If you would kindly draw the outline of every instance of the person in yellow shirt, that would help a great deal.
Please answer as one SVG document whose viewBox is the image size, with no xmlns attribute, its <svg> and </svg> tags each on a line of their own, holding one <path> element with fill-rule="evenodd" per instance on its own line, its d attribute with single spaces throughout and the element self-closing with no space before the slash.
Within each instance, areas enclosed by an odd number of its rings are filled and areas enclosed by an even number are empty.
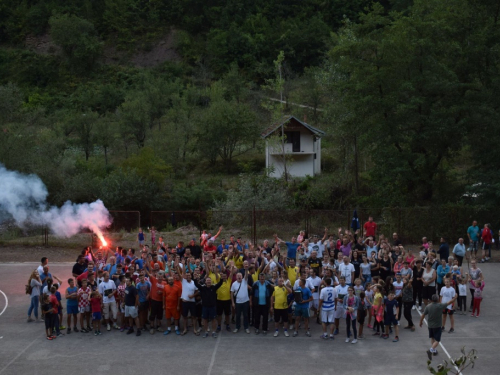
<svg viewBox="0 0 500 375">
<path fill-rule="evenodd" d="M 295 259 L 290 259 L 289 262 L 289 266 L 285 265 L 285 270 L 287 273 L 288 278 L 290 281 L 291 286 L 295 285 L 295 281 L 296 282 L 299 269 L 299 267 L 296 267 L 296 264 Z"/>
<path fill-rule="evenodd" d="M 274 291 L 271 297 L 271 314 L 274 310 L 275 332 L 273 337 L 277 337 L 279 334 L 280 319 L 282 321 L 284 330 L 284 335 L 289 338 L 288 327 L 288 295 L 292 293 L 292 289 L 285 285 L 282 276 L 278 280 L 278 285 L 274 287 Z"/>
<path fill-rule="evenodd" d="M 255 283 L 259 280 L 259 276 L 265 266 L 265 261 L 262 259 L 261 263 L 257 271 L 255 265 L 250 265 L 249 268 L 249 273 L 251 276 L 254 283 Z"/>
<path fill-rule="evenodd" d="M 226 272 L 221 273 L 221 277 L 223 281 L 222 285 L 219 288 L 216 293 L 217 295 L 216 307 L 217 313 L 217 320 L 218 324 L 217 328 L 217 332 L 221 331 L 222 314 L 224 313 L 225 317 L 225 323 L 227 331 L 231 331 L 230 323 L 230 319 L 232 310 L 230 290 L 232 283 L 233 276 L 237 269 L 232 261 L 226 269 Z M 229 277 L 227 273 L 230 268 L 230 272 Z"/>
</svg>

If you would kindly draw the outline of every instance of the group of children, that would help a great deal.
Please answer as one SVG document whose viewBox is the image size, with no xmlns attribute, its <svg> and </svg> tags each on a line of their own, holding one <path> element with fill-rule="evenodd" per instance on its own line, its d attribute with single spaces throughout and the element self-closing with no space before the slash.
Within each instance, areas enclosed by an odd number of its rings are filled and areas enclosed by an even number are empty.
<svg viewBox="0 0 500 375">
<path fill-rule="evenodd" d="M 92 325 L 96 336 L 101 334 L 100 330 L 101 326 L 102 313 L 102 297 L 98 291 L 92 291 L 87 285 L 87 280 L 83 280 L 81 289 L 75 286 L 74 279 L 70 278 L 68 281 L 69 286 L 66 290 L 65 296 L 67 301 L 67 317 L 68 333 L 70 333 L 73 319 L 73 330 L 78 333 L 77 323 L 77 317 L 80 312 L 80 324 L 83 328 L 85 321 L 90 328 L 90 318 L 92 318 Z M 64 335 L 60 330 L 67 328 L 62 325 L 63 309 L 61 302 L 61 295 L 58 289 L 58 284 L 56 283 L 49 287 L 49 293 L 42 294 L 43 298 L 42 303 L 42 316 L 45 323 L 46 336 L 47 340 L 52 340 Z M 82 332 L 91 332 L 91 329 L 81 328 Z"/>
</svg>

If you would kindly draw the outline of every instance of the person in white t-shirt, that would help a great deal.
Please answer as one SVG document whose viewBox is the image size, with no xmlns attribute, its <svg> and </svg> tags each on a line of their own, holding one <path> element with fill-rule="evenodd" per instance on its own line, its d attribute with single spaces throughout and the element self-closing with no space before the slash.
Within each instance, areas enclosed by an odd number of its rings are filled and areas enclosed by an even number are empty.
<svg viewBox="0 0 500 375">
<path fill-rule="evenodd" d="M 312 293 L 313 300 L 310 305 L 311 310 L 315 311 L 316 317 L 318 324 L 320 323 L 319 318 L 319 307 L 320 287 L 322 280 L 317 274 L 315 269 L 311 268 L 310 271 L 310 275 L 307 279 L 307 281 L 311 283 L 313 287 L 313 289 L 311 289 Z"/>
<path fill-rule="evenodd" d="M 333 330 L 335 326 L 334 324 L 335 320 L 336 299 L 338 298 L 338 294 L 336 289 L 331 286 L 331 279 L 325 279 L 324 282 L 326 286 L 322 288 L 319 297 L 319 308 L 321 312 L 321 316 L 323 332 L 322 339 L 328 339 L 327 326 L 330 325 L 330 339 L 334 340 Z"/>
<path fill-rule="evenodd" d="M 316 251 L 319 258 L 322 258 L 325 246 L 324 246 L 323 242 L 326 238 L 327 234 L 327 231 L 325 227 L 325 234 L 321 241 L 318 240 L 318 236 L 314 235 L 312 239 L 314 241 L 308 245 L 307 254 L 308 258 L 312 252 L 312 251 Z"/>
<path fill-rule="evenodd" d="M 402 280 L 402 278 L 401 273 L 397 273 L 396 275 L 396 279 L 397 280 L 393 281 L 393 285 L 395 293 L 395 299 L 397 300 L 399 308 L 399 313 L 397 317 L 398 322 L 398 326 L 401 319 L 402 310 L 401 306 L 403 306 L 402 296 L 402 292 L 404 284 Z"/>
<path fill-rule="evenodd" d="M 355 269 L 354 265 L 349 262 L 349 257 L 345 256 L 343 258 L 343 263 L 339 264 L 339 269 L 338 267 L 339 275 L 340 276 L 344 276 L 347 285 L 352 286 L 352 284 L 354 280 Z"/>
<path fill-rule="evenodd" d="M 346 312 L 343 306 L 343 298 L 348 295 L 348 291 L 349 287 L 346 283 L 346 279 L 343 275 L 339 277 L 339 285 L 336 286 L 335 289 L 337 293 L 337 300 L 336 307 L 334 315 L 335 319 L 335 328 L 334 335 L 337 335 L 339 331 L 339 325 L 340 319 L 344 319 L 346 315 Z"/>
<path fill-rule="evenodd" d="M 184 265 L 176 262 L 175 266 L 177 269 L 178 274 L 182 276 L 182 290 L 181 294 L 182 308 L 182 315 L 184 319 L 185 325 L 182 335 L 186 334 L 188 330 L 188 318 L 189 314 L 192 322 L 193 330 L 194 334 L 199 335 L 196 325 L 197 320 L 195 295 L 199 289 L 195 285 L 192 279 L 192 274 L 193 273 L 189 272 L 190 268 L 190 263 L 189 258 L 185 267 Z"/>
<path fill-rule="evenodd" d="M 302 269 L 301 269 L 299 278 L 297 278 L 294 284 L 293 289 L 294 291 L 298 289 L 300 285 L 300 279 L 304 279 L 306 287 L 310 289 L 312 291 L 314 290 L 314 286 L 310 280 L 308 280 L 307 276 L 308 276 L 307 272 L 309 271 Z"/>
<path fill-rule="evenodd" d="M 107 331 L 111 331 L 111 324 L 113 324 L 113 328 L 119 329 L 116 323 L 117 315 L 117 306 L 115 298 L 116 290 L 116 285 L 114 281 L 110 280 L 109 276 L 109 272 L 105 272 L 103 276 L 103 280 L 98 286 L 98 292 L 102 295 L 103 311 L 104 322 L 107 326 Z M 111 315 L 109 314 L 111 309 Z"/>
<path fill-rule="evenodd" d="M 241 314 L 243 314 L 243 323 L 245 331 L 248 335 L 250 333 L 249 326 L 249 311 L 251 307 L 251 301 L 249 297 L 248 290 L 248 263 L 245 263 L 245 272 L 243 276 L 242 273 L 237 273 L 236 277 L 236 281 L 232 285 L 230 290 L 231 292 L 231 296 L 232 306 L 235 310 L 236 316 L 236 326 L 232 333 L 237 333 L 241 327 Z"/>
<path fill-rule="evenodd" d="M 440 303 L 446 303 L 450 301 L 455 297 L 456 293 L 455 289 L 450 286 L 450 279 L 445 277 L 445 287 L 441 288 L 440 295 Z M 443 320 L 442 327 L 444 332 L 445 328 L 447 315 L 451 316 L 450 317 L 451 329 L 450 327 L 449 333 L 454 333 L 454 302 L 451 302 L 443 311 Z"/>
</svg>

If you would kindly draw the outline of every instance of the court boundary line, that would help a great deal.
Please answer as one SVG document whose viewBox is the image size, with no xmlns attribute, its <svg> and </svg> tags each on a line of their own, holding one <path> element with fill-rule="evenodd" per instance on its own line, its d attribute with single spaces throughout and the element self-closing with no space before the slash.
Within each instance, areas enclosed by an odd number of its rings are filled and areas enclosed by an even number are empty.
<svg viewBox="0 0 500 375">
<path fill-rule="evenodd" d="M 216 343 L 214 347 L 214 351 L 213 351 L 211 360 L 207 373 L 207 375 L 211 375 L 212 370 L 215 362 L 216 355 L 218 348 L 220 340 L 221 335 L 219 332 Z"/>
</svg>

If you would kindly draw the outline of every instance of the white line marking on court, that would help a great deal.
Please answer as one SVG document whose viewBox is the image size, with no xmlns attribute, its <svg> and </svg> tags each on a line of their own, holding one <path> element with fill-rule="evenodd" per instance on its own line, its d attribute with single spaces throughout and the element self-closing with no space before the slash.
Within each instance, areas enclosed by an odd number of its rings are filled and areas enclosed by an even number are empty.
<svg viewBox="0 0 500 375">
<path fill-rule="evenodd" d="M 0 370 L 0 374 L 1 374 L 14 362 L 24 353 L 39 339 L 37 338 L 36 338 L 23 350 L 8 363 L 4 368 Z"/>
<path fill-rule="evenodd" d="M 0 311 L 0 317 L 3 314 L 8 306 L 8 300 L 7 296 L 4 292 L 0 290 L 0 293 L 2 293 L 6 301 L 6 304 L 3 310 L 2 311 L 1 313 Z"/>
<path fill-rule="evenodd" d="M 452 363 L 454 361 L 444 346 L 440 340 L 439 344 L 442 349 L 448 357 L 449 358 Z M 457 374 L 462 374 L 458 367 L 451 363 L 453 365 L 457 372 Z M 424 317 L 424 321 L 427 326 L 428 326 L 427 320 Z M 417 311 L 420 316 L 422 316 L 422 314 L 418 309 Z"/>
<path fill-rule="evenodd" d="M 209 367 L 207 373 L 207 375 L 211 375 L 212 370 L 215 362 L 216 354 L 219 344 L 221 335 L 219 332 L 219 335 L 218 335 L 214 349 Z"/>
</svg>

